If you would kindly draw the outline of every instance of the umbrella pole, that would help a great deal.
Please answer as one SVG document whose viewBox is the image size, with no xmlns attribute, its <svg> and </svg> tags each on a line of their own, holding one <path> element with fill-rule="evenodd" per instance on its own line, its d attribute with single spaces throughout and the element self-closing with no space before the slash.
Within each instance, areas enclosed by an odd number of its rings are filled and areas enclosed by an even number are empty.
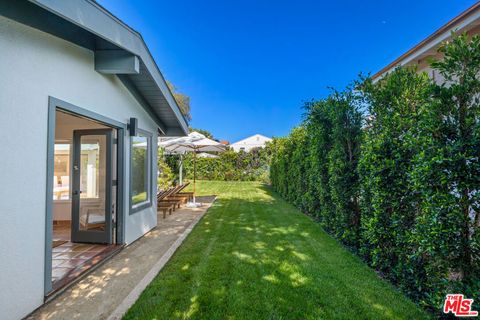
<svg viewBox="0 0 480 320">
<path fill-rule="evenodd" d="M 194 180 L 193 197 L 193 203 L 196 204 L 195 194 L 196 190 L 196 150 L 194 150 Z"/>
<path fill-rule="evenodd" d="M 180 154 L 180 158 L 179 175 L 179 184 L 182 185 L 183 183 L 183 156 L 184 155 Z"/>
</svg>

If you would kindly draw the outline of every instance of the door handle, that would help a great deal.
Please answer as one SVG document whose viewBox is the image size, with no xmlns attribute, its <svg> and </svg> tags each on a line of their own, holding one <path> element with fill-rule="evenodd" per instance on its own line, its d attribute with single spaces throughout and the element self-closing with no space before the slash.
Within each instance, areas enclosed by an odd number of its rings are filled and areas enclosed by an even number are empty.
<svg viewBox="0 0 480 320">
<path fill-rule="evenodd" d="M 78 195 L 82 193 L 82 191 L 75 190 L 73 193 L 73 195 Z"/>
</svg>

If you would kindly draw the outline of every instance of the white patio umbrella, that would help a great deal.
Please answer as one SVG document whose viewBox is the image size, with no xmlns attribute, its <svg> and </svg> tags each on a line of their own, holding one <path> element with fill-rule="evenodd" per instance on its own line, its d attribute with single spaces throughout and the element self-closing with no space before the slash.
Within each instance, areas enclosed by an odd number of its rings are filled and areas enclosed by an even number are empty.
<svg viewBox="0 0 480 320">
<path fill-rule="evenodd" d="M 196 157 L 197 153 L 202 152 L 221 152 L 225 151 L 225 146 L 218 142 L 211 139 L 205 137 L 204 135 L 197 132 L 193 132 L 188 135 L 189 136 L 170 139 L 163 141 L 159 142 L 159 146 L 165 148 L 165 151 L 170 154 L 178 154 L 182 155 L 188 152 L 194 152 L 194 167 L 193 202 L 192 206 L 196 206 L 195 194 L 196 190 Z M 183 166 L 181 163 L 180 169 L 181 171 Z M 179 174 L 182 176 L 182 173 Z"/>
</svg>

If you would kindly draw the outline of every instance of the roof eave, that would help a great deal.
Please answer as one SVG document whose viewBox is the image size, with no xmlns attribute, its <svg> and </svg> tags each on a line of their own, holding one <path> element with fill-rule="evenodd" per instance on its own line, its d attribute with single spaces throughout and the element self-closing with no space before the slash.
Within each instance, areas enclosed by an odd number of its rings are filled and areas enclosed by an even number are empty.
<svg viewBox="0 0 480 320">
<path fill-rule="evenodd" d="M 57 0 L 28 0 L 32 3 L 91 33 L 104 40 L 111 43 L 119 48 L 138 56 L 145 66 L 159 91 L 163 95 L 175 117 L 178 125 L 178 129 L 172 128 L 171 132 L 188 134 L 188 124 L 169 88 L 163 76 L 153 58 L 141 35 L 94 1 L 90 0 L 74 1 L 76 2 Z M 152 111 L 160 118 L 159 114 L 152 107 Z"/>
<path fill-rule="evenodd" d="M 405 65 L 418 58 L 423 54 L 439 45 L 450 37 L 452 31 L 457 32 L 462 32 L 475 21 L 480 19 L 480 2 L 477 2 L 466 10 L 451 20 L 415 46 L 406 52 L 389 64 L 377 72 L 372 77 L 372 79 L 377 80 L 390 71 L 399 66 Z"/>
</svg>

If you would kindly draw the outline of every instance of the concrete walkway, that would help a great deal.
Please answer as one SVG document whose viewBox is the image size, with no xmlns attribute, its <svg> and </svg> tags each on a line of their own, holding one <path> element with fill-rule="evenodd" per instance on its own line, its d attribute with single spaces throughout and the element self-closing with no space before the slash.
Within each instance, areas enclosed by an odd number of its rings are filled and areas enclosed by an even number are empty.
<svg viewBox="0 0 480 320">
<path fill-rule="evenodd" d="M 157 227 L 119 253 L 48 303 L 33 313 L 28 319 L 118 319 L 123 315 L 145 287 L 155 276 L 186 237 L 193 227 L 201 218 L 213 202 L 213 197 L 203 199 L 204 205 L 199 208 L 183 208 L 164 219 L 159 215 Z"/>
</svg>

